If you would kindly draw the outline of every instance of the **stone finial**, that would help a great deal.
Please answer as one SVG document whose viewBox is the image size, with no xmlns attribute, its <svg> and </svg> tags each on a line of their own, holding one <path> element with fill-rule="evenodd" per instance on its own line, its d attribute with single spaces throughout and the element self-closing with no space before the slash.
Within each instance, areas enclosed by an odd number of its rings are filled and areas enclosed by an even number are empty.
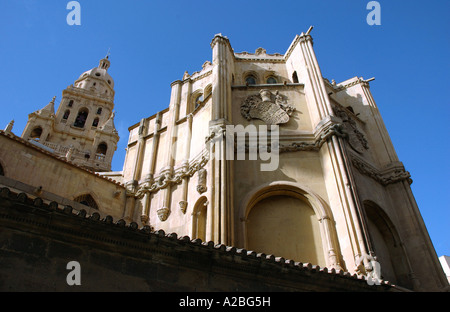
<svg viewBox="0 0 450 312">
<path fill-rule="evenodd" d="M 260 47 L 257 49 L 256 48 L 255 54 L 257 55 L 266 54 L 266 50 L 264 48 Z"/>
<path fill-rule="evenodd" d="M 12 133 L 12 129 L 14 124 L 14 120 L 11 120 L 8 124 L 4 130 L 7 133 Z"/>
<path fill-rule="evenodd" d="M 66 154 L 66 159 L 67 161 L 71 161 L 74 150 L 74 147 L 72 146 L 71 145 Z"/>
<path fill-rule="evenodd" d="M 182 79 L 185 80 L 189 78 L 190 78 L 190 76 L 188 72 L 189 71 L 185 71 L 185 72 Z"/>
</svg>

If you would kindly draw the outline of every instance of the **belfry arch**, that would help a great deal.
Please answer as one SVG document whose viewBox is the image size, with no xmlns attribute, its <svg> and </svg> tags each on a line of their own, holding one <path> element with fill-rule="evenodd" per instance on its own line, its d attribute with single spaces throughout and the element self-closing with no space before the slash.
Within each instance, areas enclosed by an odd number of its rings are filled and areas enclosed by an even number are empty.
<svg viewBox="0 0 450 312">
<path fill-rule="evenodd" d="M 249 250 L 260 248 L 254 251 L 283 257 L 291 260 L 323 266 L 330 268 L 341 269 L 340 254 L 336 236 L 336 232 L 331 211 L 325 201 L 309 189 L 297 183 L 285 181 L 277 181 L 263 184 L 250 191 L 241 204 L 239 213 L 241 222 L 240 237 L 245 248 Z"/>
</svg>

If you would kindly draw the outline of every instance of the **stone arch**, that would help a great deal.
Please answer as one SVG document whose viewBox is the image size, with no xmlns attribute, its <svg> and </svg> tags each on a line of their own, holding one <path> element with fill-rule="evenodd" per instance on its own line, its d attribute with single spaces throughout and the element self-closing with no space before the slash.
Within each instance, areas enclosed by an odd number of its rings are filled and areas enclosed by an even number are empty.
<svg viewBox="0 0 450 312">
<path fill-rule="evenodd" d="M 88 193 L 80 195 L 76 197 L 75 197 L 73 201 L 77 202 L 84 205 L 98 210 L 99 208 L 98 204 L 97 203 L 92 195 Z"/>
<path fill-rule="evenodd" d="M 204 89 L 204 99 L 205 101 L 210 97 L 208 96 L 212 95 L 212 84 L 208 84 Z"/>
<path fill-rule="evenodd" d="M 192 238 L 198 238 L 202 240 L 202 241 L 206 241 L 207 224 L 208 204 L 209 204 L 206 196 L 203 196 L 198 199 L 193 208 L 192 215 Z"/>
<path fill-rule="evenodd" d="M 255 84 L 259 84 L 260 78 L 257 72 L 253 71 L 247 71 L 242 74 L 243 82 L 243 83 L 247 85 L 247 84 L 250 85 Z M 253 78 L 254 79 L 254 83 L 249 83 L 251 82 L 247 81 L 249 78 Z"/>
<path fill-rule="evenodd" d="M 74 126 L 80 128 L 84 128 L 86 122 L 89 114 L 89 109 L 85 107 L 83 107 L 79 109 L 77 116 L 74 123 Z"/>
<path fill-rule="evenodd" d="M 191 101 L 190 108 L 191 106 L 190 112 L 192 112 L 196 110 L 203 104 L 205 97 L 202 89 L 197 89 L 199 90 L 194 91 L 191 96 Z"/>
<path fill-rule="evenodd" d="M 296 71 L 294 71 L 292 75 L 292 82 L 295 83 L 299 83 L 298 75 Z"/>
<path fill-rule="evenodd" d="M 374 202 L 366 199 L 363 204 L 368 226 L 370 241 L 377 260 L 381 266 L 381 273 L 382 279 L 387 280 L 393 283 L 412 289 L 413 285 L 411 278 L 411 269 L 402 242 L 394 224 L 384 210 L 379 205 Z"/>
<path fill-rule="evenodd" d="M 250 215 L 253 208 L 267 199 L 273 198 L 277 199 L 276 196 L 281 196 L 280 199 L 285 198 L 304 206 L 304 211 L 307 211 L 308 207 L 312 210 L 308 213 L 314 217 L 311 221 L 317 235 L 317 228 L 319 234 L 317 250 L 317 260 L 322 263 L 312 263 L 331 268 L 342 269 L 341 265 L 339 249 L 335 227 L 335 223 L 330 209 L 325 201 L 312 191 L 298 183 L 286 181 L 276 181 L 263 184 L 253 189 L 242 202 L 240 209 L 240 218 L 242 222 L 241 226 L 245 248 L 249 249 L 248 224 Z M 291 259 L 298 261 L 304 261 L 301 259 Z"/>
<path fill-rule="evenodd" d="M 108 145 L 104 142 L 101 142 L 97 147 L 96 154 L 106 155 L 108 149 Z"/>
<path fill-rule="evenodd" d="M 41 136 L 43 132 L 43 130 L 41 126 L 37 126 L 35 127 L 34 127 L 30 134 L 30 138 L 35 140 L 38 141 L 41 139 Z"/>
</svg>

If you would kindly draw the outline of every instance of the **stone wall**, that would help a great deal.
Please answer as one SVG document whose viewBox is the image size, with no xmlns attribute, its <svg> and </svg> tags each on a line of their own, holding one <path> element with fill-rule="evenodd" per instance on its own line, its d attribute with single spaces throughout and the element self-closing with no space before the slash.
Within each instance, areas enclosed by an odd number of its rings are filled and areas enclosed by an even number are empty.
<svg viewBox="0 0 450 312">
<path fill-rule="evenodd" d="M 67 206 L 61 210 L 55 202 L 46 205 L 40 198 L 30 199 L 24 194 L 14 194 L 7 188 L 1 188 L 0 196 L 0 291 L 161 291 L 165 292 L 246 291 L 260 292 L 285 291 L 373 291 L 378 292 L 403 290 L 384 282 L 378 286 L 370 286 L 365 280 L 349 274 L 306 264 L 290 262 L 283 259 L 226 246 L 203 242 L 158 231 L 154 232 L 148 227 L 138 228 L 137 223 L 126 224 L 123 220 L 115 220 L 109 216 L 102 218 L 96 213 L 89 215 L 84 211 L 76 212 Z M 77 261 L 80 265 L 80 286 L 68 286 L 66 279 L 71 270 L 66 268 L 70 261 Z"/>
</svg>

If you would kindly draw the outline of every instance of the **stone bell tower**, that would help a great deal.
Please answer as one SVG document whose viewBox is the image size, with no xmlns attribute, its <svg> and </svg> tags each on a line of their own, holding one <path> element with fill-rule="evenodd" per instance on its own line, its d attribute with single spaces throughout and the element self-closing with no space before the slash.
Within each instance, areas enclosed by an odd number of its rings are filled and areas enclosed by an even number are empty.
<svg viewBox="0 0 450 312">
<path fill-rule="evenodd" d="M 43 108 L 30 114 L 27 124 L 22 134 L 22 138 L 49 148 L 56 154 L 63 157 L 70 161 L 87 169 L 100 172 L 109 171 L 113 155 L 117 147 L 119 136 L 114 125 L 114 81 L 107 71 L 110 66 L 109 56 L 107 56 L 99 61 L 99 66 L 85 72 L 71 85 L 63 91 L 60 104 L 55 114 L 55 97 Z"/>
</svg>

